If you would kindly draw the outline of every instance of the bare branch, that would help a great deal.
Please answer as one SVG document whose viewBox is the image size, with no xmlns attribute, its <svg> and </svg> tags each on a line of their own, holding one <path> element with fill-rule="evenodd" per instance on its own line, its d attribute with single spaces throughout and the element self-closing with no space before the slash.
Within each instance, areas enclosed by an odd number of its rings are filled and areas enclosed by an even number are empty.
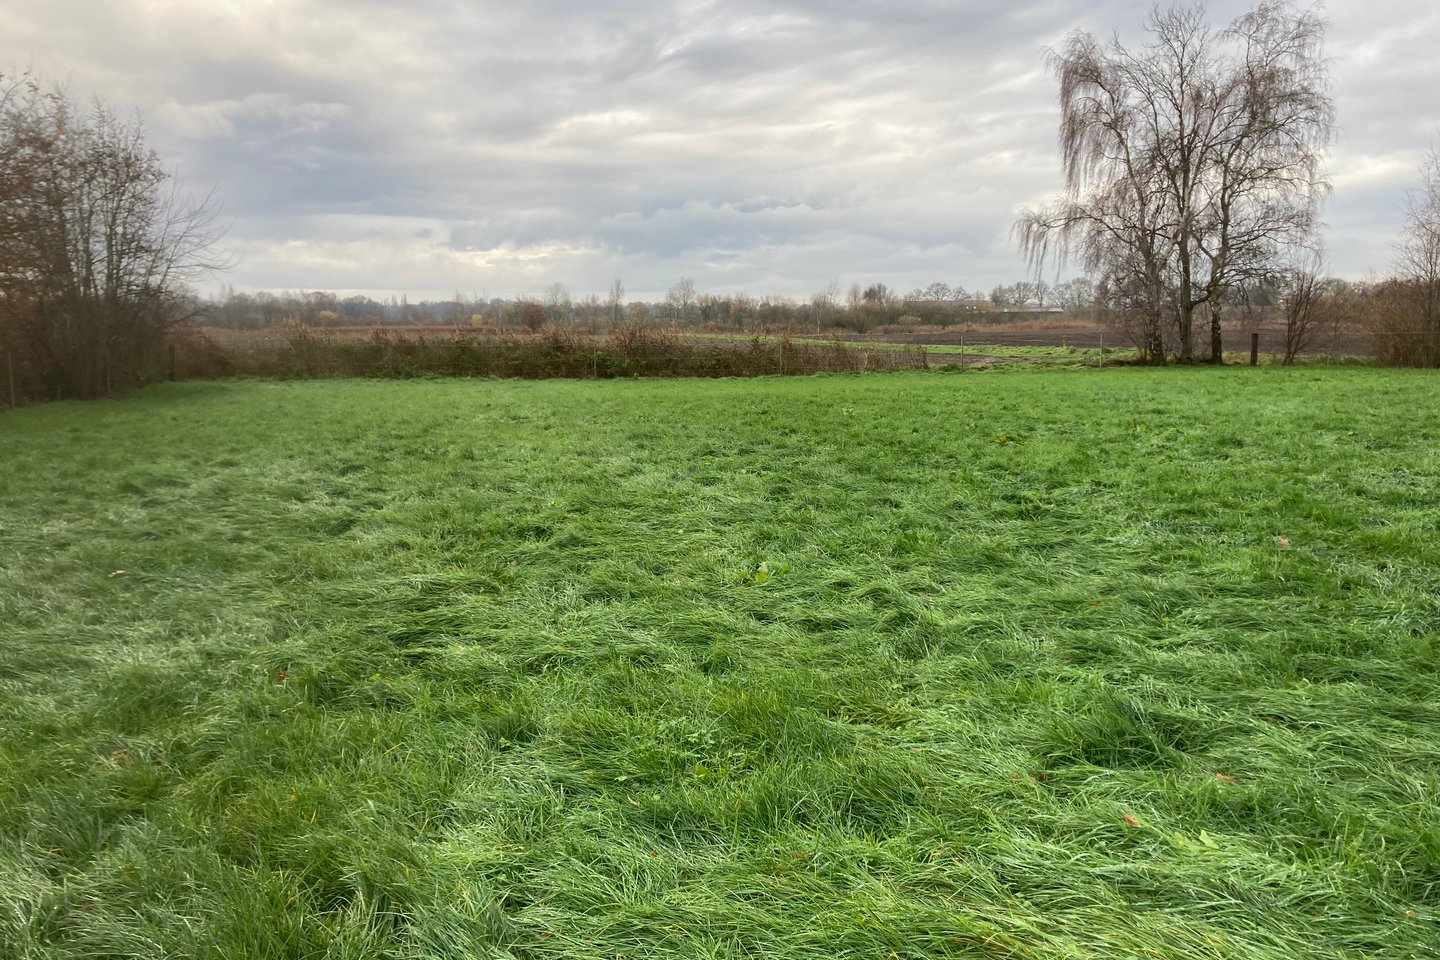
<svg viewBox="0 0 1440 960">
<path fill-rule="evenodd" d="M 1203 6 L 1179 5 L 1153 11 L 1146 25 L 1149 42 L 1133 51 L 1115 39 L 1103 45 L 1089 33 L 1073 33 L 1059 51 L 1048 52 L 1047 65 L 1059 83 L 1060 120 L 1057 137 L 1065 186 L 1063 197 L 1046 209 L 1023 211 L 1013 233 L 1032 265 L 1075 258 L 1089 268 L 1113 271 L 1101 285 L 1113 293 L 1126 290 L 1130 308 L 1147 316 L 1149 359 L 1159 362 L 1160 324 L 1174 321 L 1181 360 L 1191 359 L 1196 311 L 1204 306 L 1211 325 L 1211 357 L 1220 357 L 1220 308 L 1226 297 L 1249 278 L 1263 275 L 1283 250 L 1309 242 L 1329 186 L 1320 163 L 1333 131 L 1333 106 L 1328 93 L 1328 67 L 1321 54 L 1325 22 L 1311 10 L 1296 11 L 1285 3 L 1266 0 L 1219 32 L 1208 28 Z"/>
</svg>

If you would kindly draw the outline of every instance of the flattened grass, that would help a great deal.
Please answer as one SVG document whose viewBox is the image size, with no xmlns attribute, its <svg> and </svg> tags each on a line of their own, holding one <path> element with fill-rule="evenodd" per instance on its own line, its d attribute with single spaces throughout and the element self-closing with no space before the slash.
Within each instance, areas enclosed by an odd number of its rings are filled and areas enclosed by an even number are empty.
<svg viewBox="0 0 1440 960">
<path fill-rule="evenodd" d="M 370 382 L 182 384 L 119 402 L 53 405 L 0 416 L 0 954 L 9 957 L 1424 957 L 1440 945 L 1440 505 L 1440 405 L 1433 376 L 1410 372 L 1256 369 L 917 375 L 711 382 Z"/>
</svg>

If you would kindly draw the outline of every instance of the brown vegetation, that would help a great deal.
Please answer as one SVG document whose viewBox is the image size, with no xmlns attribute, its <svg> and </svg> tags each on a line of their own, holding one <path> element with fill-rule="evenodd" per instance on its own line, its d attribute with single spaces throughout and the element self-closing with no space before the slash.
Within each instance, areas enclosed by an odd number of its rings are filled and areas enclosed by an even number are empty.
<svg viewBox="0 0 1440 960">
<path fill-rule="evenodd" d="M 640 324 L 623 325 L 608 333 L 593 335 L 553 326 L 536 333 L 483 331 L 464 328 L 426 328 L 426 332 L 379 327 L 367 331 L 318 329 L 293 324 L 274 330 L 244 332 L 212 330 L 192 333 L 177 342 L 176 377 L 195 378 L 232 375 L 282 378 L 451 376 L 521 378 L 604 378 L 664 376 L 723 377 L 927 368 L 927 358 L 922 350 L 871 349 L 837 340 L 821 343 L 755 336 L 747 338 L 701 337 Z"/>
<path fill-rule="evenodd" d="M 209 202 L 193 203 L 184 198 L 154 152 L 147 148 L 138 122 L 122 120 L 98 102 L 87 113 L 76 109 L 66 97 L 28 76 L 0 78 L 0 352 L 10 400 L 103 396 L 150 380 L 163 365 L 167 332 L 191 317 L 199 305 L 184 292 L 183 281 L 218 265 L 207 253 L 217 235 Z"/>
<path fill-rule="evenodd" d="M 1376 362 L 1383 366 L 1406 367 L 1440 367 L 1440 341 L 1434 320 L 1436 296 L 1433 284 L 1414 277 L 1395 277 L 1373 285 L 1356 302 L 1356 321 L 1370 338 Z"/>
</svg>

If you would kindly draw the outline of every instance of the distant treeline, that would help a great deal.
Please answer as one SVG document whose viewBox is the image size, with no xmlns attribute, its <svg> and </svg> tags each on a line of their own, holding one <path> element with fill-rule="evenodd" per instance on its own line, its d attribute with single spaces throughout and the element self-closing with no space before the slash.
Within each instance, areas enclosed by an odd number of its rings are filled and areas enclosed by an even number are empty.
<svg viewBox="0 0 1440 960">
<path fill-rule="evenodd" d="M 958 325 L 982 319 L 990 323 L 1044 314 L 1089 317 L 1094 305 L 1094 283 L 1081 277 L 1056 286 L 1030 280 L 997 286 L 985 293 L 970 293 L 963 287 L 937 283 L 899 295 L 885 284 L 853 285 L 843 298 L 835 285 L 808 298 L 698 293 L 689 278 L 683 278 L 662 300 L 626 300 L 619 280 L 606 298 L 594 294 L 576 298 L 562 284 L 551 284 L 540 296 L 511 299 L 456 295 L 452 299 L 412 301 L 402 295 L 377 299 L 363 295 L 342 296 L 327 291 L 267 292 L 226 291 L 207 305 L 205 325 L 238 330 L 261 329 L 289 322 L 315 327 L 427 325 L 475 326 L 536 331 L 549 326 L 564 326 L 594 332 L 627 324 L 660 322 L 675 327 L 753 332 L 807 332 L 845 330 L 861 333 L 892 325 Z"/>
<path fill-rule="evenodd" d="M 883 333 L 921 328 L 1091 325 L 1113 331 L 1118 341 L 1143 346 L 1147 323 L 1084 277 L 1054 286 L 1028 280 L 995 287 L 981 298 L 940 282 L 899 296 L 882 283 L 852 287 L 843 299 L 836 284 L 806 300 L 784 297 L 698 293 L 686 277 L 658 301 L 625 300 L 618 280 L 606 300 L 594 295 L 574 299 L 563 285 L 553 283 L 541 297 L 510 299 L 456 296 L 449 300 L 412 302 L 404 297 L 375 298 L 315 291 L 276 294 L 227 291 L 205 306 L 204 326 L 243 331 L 295 326 L 312 328 L 437 327 L 523 333 L 564 330 L 593 335 L 636 327 L 768 334 Z M 1267 283 L 1255 283 L 1229 293 L 1222 301 L 1233 349 L 1245 349 L 1244 331 L 1263 330 L 1279 338 L 1287 364 L 1308 351 L 1370 352 L 1381 365 L 1433 367 L 1440 352 L 1424 319 L 1429 286 L 1400 276 L 1363 284 L 1296 270 Z M 1166 349 L 1176 353 L 1178 324 L 1174 319 L 1162 328 Z"/>
</svg>

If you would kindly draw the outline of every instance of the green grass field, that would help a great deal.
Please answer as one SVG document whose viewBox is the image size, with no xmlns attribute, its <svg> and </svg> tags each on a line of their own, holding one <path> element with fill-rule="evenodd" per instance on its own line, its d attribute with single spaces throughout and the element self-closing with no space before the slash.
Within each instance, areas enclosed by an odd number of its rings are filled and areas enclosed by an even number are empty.
<svg viewBox="0 0 1440 960">
<path fill-rule="evenodd" d="M 1414 371 L 1261 368 L 897 374 L 733 381 L 483 381 L 199 383 L 158 386 L 125 401 L 49 405 L 0 415 L 0 956 L 8 958 L 1158 958 L 1435 957 L 1440 937 L 1440 380 Z"/>
</svg>

